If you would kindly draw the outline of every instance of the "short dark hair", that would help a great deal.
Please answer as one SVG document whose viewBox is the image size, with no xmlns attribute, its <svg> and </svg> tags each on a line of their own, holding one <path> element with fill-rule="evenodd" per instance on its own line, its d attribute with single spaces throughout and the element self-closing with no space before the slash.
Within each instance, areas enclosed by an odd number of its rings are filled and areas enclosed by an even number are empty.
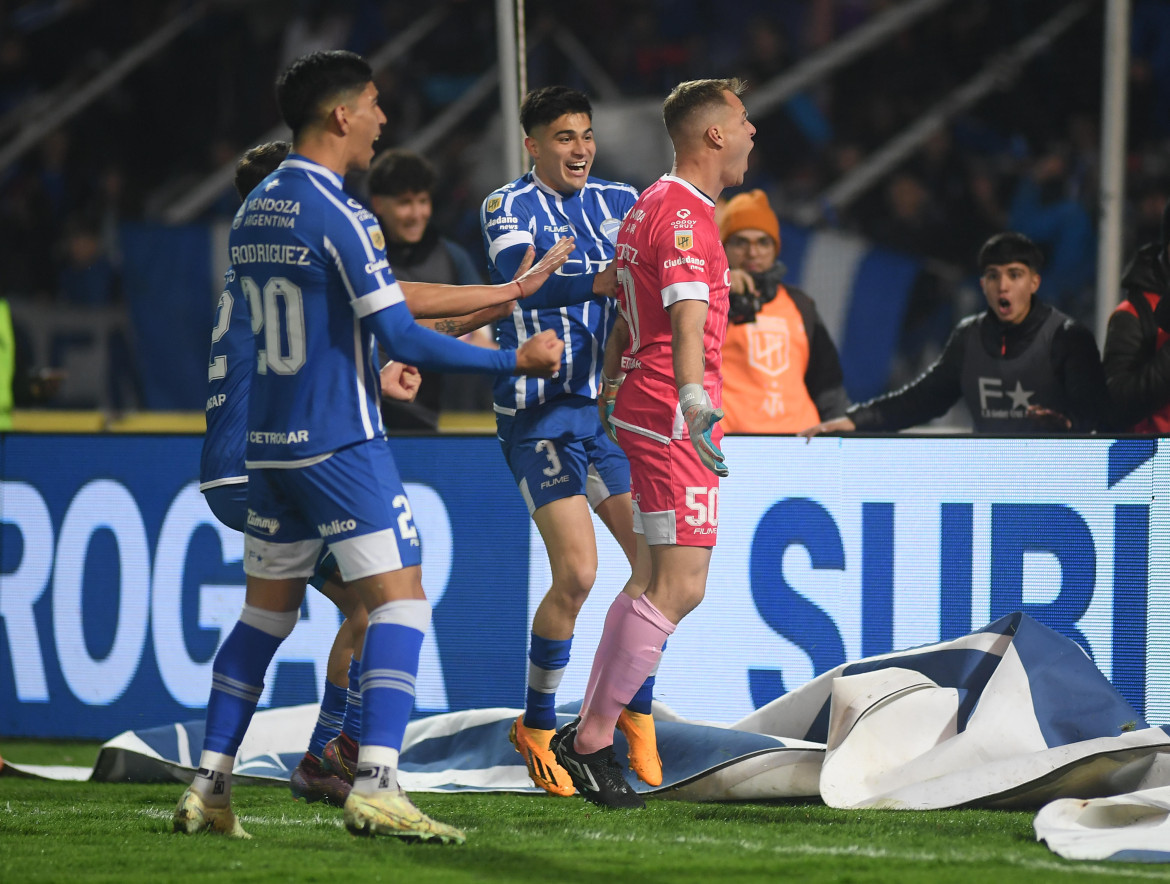
<svg viewBox="0 0 1170 884">
<path fill-rule="evenodd" d="M 419 154 L 405 149 L 391 149 L 382 152 L 376 157 L 371 165 L 368 180 L 368 188 L 371 195 L 384 196 L 397 196 L 407 193 L 433 193 L 437 176 L 435 169 L 429 161 Z"/>
<path fill-rule="evenodd" d="M 721 105 L 726 103 L 724 93 L 729 91 L 738 96 L 744 91 L 746 84 L 738 78 L 714 78 L 688 81 L 678 84 L 665 99 L 663 105 L 663 118 L 668 133 L 673 139 L 688 118 L 696 111 L 711 105 Z"/>
<path fill-rule="evenodd" d="M 265 178 L 281 164 L 291 150 L 291 145 L 283 140 L 258 145 L 246 151 L 237 162 L 234 180 L 234 186 L 241 199 L 245 199 L 250 192 Z"/>
<path fill-rule="evenodd" d="M 292 129 L 295 140 L 305 127 L 319 121 L 339 103 L 337 99 L 364 88 L 373 78 L 372 69 L 365 59 L 354 53 L 342 50 L 312 52 L 293 61 L 279 76 L 276 82 L 276 98 L 284 122 Z"/>
<path fill-rule="evenodd" d="M 547 86 L 529 92 L 524 98 L 520 108 L 520 121 L 525 133 L 531 135 L 533 128 L 551 123 L 563 115 L 581 113 L 592 119 L 592 106 L 587 96 L 580 91 L 564 86 Z"/>
<path fill-rule="evenodd" d="M 983 245 L 978 254 L 977 263 L 980 273 L 991 265 L 1005 265 L 1018 262 L 1024 264 L 1034 272 L 1039 272 L 1043 264 L 1043 254 L 1039 247 L 1028 237 L 1016 232 L 1004 232 L 992 236 Z"/>
</svg>

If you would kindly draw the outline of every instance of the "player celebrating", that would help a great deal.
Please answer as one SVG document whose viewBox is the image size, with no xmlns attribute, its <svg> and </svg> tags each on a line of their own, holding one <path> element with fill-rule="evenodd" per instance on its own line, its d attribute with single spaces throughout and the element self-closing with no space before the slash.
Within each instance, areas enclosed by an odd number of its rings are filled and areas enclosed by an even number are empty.
<svg viewBox="0 0 1170 884">
<path fill-rule="evenodd" d="M 741 184 L 756 133 L 738 96 L 743 86 L 738 80 L 712 79 L 681 83 L 664 101 L 664 122 L 675 149 L 675 167 L 642 194 L 624 223 L 617 244 L 617 269 L 622 315 L 604 354 L 607 386 L 616 392 L 599 399 L 600 416 L 629 456 L 639 559 L 650 558 L 650 578 L 644 594 L 632 600 L 624 593 L 610 606 L 579 719 L 559 730 L 551 742 L 556 756 L 583 797 L 603 806 L 640 807 L 645 804 L 627 783 L 612 753 L 613 730 L 622 707 L 659 662 L 662 645 L 680 620 L 702 601 L 717 524 L 718 477 L 728 475 L 720 447 L 721 350 L 728 320 L 729 268 L 714 218 L 715 201 L 724 187 Z"/>
<path fill-rule="evenodd" d="M 595 400 L 600 390 L 601 356 L 616 314 L 612 261 L 618 228 L 638 195 L 634 188 L 590 176 L 595 150 L 590 101 L 581 91 L 552 85 L 527 94 L 519 111 L 527 150 L 535 162 L 531 172 L 489 195 L 482 206 L 481 223 L 493 281 L 508 280 L 529 246 L 543 254 L 565 236 L 574 235 L 578 249 L 543 289 L 496 326 L 501 346 L 513 346 L 543 329 L 553 329 L 566 342 L 561 372 L 551 381 L 519 375 L 498 378 L 493 392 L 498 431 L 502 449 L 547 549 L 553 581 L 533 616 L 525 710 L 511 728 L 510 739 L 524 759 L 533 782 L 552 794 L 571 795 L 574 787 L 547 747 L 556 727 L 555 694 L 569 660 L 575 621 L 596 577 L 597 550 L 589 507 L 593 508 L 634 564 L 636 545 L 632 521 L 628 461 L 597 421 Z M 631 765 L 645 781 L 657 785 L 662 781 L 651 712 L 653 677 L 649 677 L 619 721 L 631 745 Z M 635 576 L 628 591 L 639 593 L 649 572 Z"/>
<path fill-rule="evenodd" d="M 212 512 L 222 524 L 244 533 L 246 520 L 247 477 L 245 455 L 248 395 L 255 355 L 249 307 L 234 268 L 229 268 L 218 304 L 209 357 L 209 391 L 200 467 L 200 487 Z M 341 808 L 351 788 L 361 722 L 360 661 L 367 614 L 358 597 L 340 580 L 333 555 L 326 555 L 309 582 L 335 603 L 345 616 L 330 651 L 320 711 L 305 754 L 289 779 L 293 796 L 311 802 L 322 800 Z M 459 315 L 457 319 L 420 319 L 418 324 L 433 327 L 442 321 L 454 335 L 467 326 L 486 323 L 511 312 L 511 299 L 518 292 L 514 286 L 458 286 L 403 282 L 402 286 L 408 307 L 417 318 L 442 309 Z M 242 200 L 284 160 L 292 146 L 286 142 L 271 142 L 248 149 L 237 164 L 234 184 Z M 415 368 L 391 361 L 381 371 L 382 397 L 408 402 L 416 395 L 421 376 Z M 546 279 L 556 258 L 530 270 L 534 253 L 532 249 L 518 271 L 519 294 L 530 294 Z M 333 765 L 321 763 L 332 750 Z"/>
<path fill-rule="evenodd" d="M 245 532 L 248 477 L 244 466 L 249 387 L 256 358 L 248 304 L 234 268 L 228 269 L 216 313 L 209 358 L 209 391 L 206 413 L 207 425 L 201 452 L 200 487 L 211 510 L 221 523 L 240 532 Z M 316 586 L 339 607 L 345 616 L 330 652 L 327 677 L 318 719 L 306 755 L 290 779 L 294 794 L 312 801 L 322 799 L 341 806 L 350 788 L 343 779 L 321 767 L 320 755 L 327 741 L 338 734 L 347 715 L 350 728 L 360 724 L 360 703 L 347 704 L 350 687 L 357 691 L 365 612 L 355 595 L 336 580 L 316 580 Z M 247 150 L 237 165 L 234 185 L 242 200 L 284 160 L 292 146 L 286 142 L 270 142 Z M 394 378 L 402 379 L 403 365 L 395 363 L 383 373 L 383 393 L 409 397 L 414 393 L 394 384 Z"/>
<path fill-rule="evenodd" d="M 559 367 L 563 344 L 552 334 L 536 335 L 514 351 L 482 350 L 415 325 L 386 259 L 382 235 L 372 214 L 342 191 L 344 173 L 368 167 L 384 120 L 369 64 L 352 52 L 314 52 L 293 62 L 277 79 L 277 103 L 293 134 L 293 153 L 251 193 L 234 220 L 229 242 L 231 261 L 251 309 L 257 360 L 249 394 L 247 465 L 249 472 L 245 545 L 246 599 L 240 619 L 216 655 L 200 769 L 174 811 L 175 832 L 209 831 L 247 838 L 229 804 L 233 760 L 262 691 L 264 673 L 276 650 L 295 625 L 308 578 L 325 541 L 337 560 L 342 578 L 355 589 L 369 613 L 361 673 L 363 716 L 357 776 L 345 805 L 345 824 L 351 832 L 460 843 L 465 834 L 419 812 L 397 784 L 397 760 L 411 706 L 419 653 L 431 612 L 421 585 L 419 538 L 390 450 L 383 437 L 378 405 L 379 378 L 373 359 L 375 337 L 395 361 L 442 370 L 551 374 Z"/>
</svg>

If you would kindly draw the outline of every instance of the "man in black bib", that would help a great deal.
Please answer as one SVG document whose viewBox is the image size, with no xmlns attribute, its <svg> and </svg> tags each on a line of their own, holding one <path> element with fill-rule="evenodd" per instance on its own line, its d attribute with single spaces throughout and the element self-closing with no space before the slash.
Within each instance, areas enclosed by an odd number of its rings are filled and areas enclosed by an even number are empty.
<svg viewBox="0 0 1170 884">
<path fill-rule="evenodd" d="M 977 434 L 1032 435 L 1067 432 L 1088 433 L 1108 427 L 1109 399 L 1098 349 L 1092 334 L 1084 325 L 1034 298 L 1040 283 L 1041 251 L 1024 235 L 1008 231 L 991 237 L 979 251 L 980 282 L 989 309 L 960 321 L 937 360 L 919 377 L 901 389 L 851 407 L 844 417 L 817 425 L 800 433 L 805 436 L 846 431 L 895 431 L 925 423 L 946 413 L 960 398 L 967 404 Z"/>
</svg>

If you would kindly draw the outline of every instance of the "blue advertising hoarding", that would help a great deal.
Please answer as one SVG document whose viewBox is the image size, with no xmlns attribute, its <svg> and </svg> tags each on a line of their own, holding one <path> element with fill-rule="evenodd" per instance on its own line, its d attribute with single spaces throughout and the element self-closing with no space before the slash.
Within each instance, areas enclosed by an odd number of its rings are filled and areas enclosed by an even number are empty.
<svg viewBox="0 0 1170 884">
<path fill-rule="evenodd" d="M 673 635 L 659 672 L 657 696 L 686 717 L 729 722 L 842 662 L 960 635 L 1020 609 L 1076 640 L 1151 723 L 1170 722 L 1170 583 L 1167 579 L 1167 456 L 1152 439 L 823 438 L 732 437 L 725 441 L 731 471 L 714 502 L 719 534 L 705 601 Z M 196 717 L 206 701 L 214 652 L 236 619 L 243 599 L 242 537 L 215 522 L 196 487 L 199 438 L 179 436 L 13 436 L 0 437 L 0 735 L 106 738 L 121 731 Z M 529 617 L 551 580 L 544 548 L 492 437 L 419 437 L 391 441 L 423 540 L 423 577 L 436 612 L 420 665 L 416 707 L 422 712 L 523 704 Z M 316 701 L 338 617 L 330 603 L 310 591 L 299 624 L 270 669 L 262 706 Z M 578 623 L 574 655 L 558 696 L 567 701 L 582 695 L 606 608 L 629 574 L 623 555 L 598 521 L 599 577 Z"/>
</svg>

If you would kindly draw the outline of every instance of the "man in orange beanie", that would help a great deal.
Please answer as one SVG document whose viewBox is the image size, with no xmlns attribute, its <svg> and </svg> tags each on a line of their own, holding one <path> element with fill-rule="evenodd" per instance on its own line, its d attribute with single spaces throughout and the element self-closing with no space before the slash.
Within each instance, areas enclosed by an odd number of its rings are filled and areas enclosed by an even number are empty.
<svg viewBox="0 0 1170 884">
<path fill-rule="evenodd" d="M 781 283 L 786 268 L 777 260 L 780 246 L 779 222 L 762 189 L 735 195 L 724 207 L 720 220 L 720 233 L 731 270 L 730 322 L 723 350 L 723 426 L 728 433 L 795 433 L 810 425 L 843 415 L 850 403 L 844 388 L 842 370 L 836 348 L 809 295 Z"/>
</svg>

